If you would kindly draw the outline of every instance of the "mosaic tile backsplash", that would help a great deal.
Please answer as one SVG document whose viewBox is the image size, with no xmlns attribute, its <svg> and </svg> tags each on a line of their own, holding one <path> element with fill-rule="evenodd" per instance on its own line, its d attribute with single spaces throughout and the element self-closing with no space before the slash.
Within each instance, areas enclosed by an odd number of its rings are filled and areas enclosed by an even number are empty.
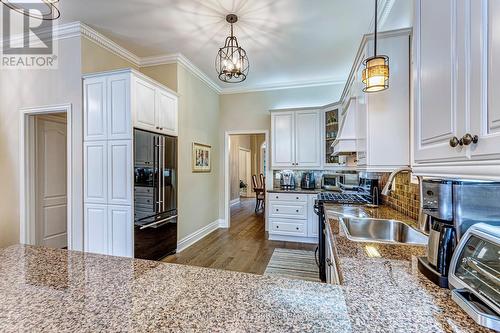
<svg viewBox="0 0 500 333">
<path fill-rule="evenodd" d="M 390 196 L 382 196 L 381 198 L 385 204 L 406 215 L 414 219 L 418 219 L 418 216 L 420 204 L 419 184 L 415 184 L 411 182 L 411 174 L 407 173 L 401 173 L 395 178 Z M 378 178 L 380 190 L 384 187 L 389 177 L 389 173 L 370 173 L 362 172 L 359 177 L 372 178 Z M 352 171 L 348 172 L 344 171 L 322 171 L 318 170 L 314 172 L 317 188 L 321 188 L 321 179 L 323 174 L 336 173 L 353 173 Z M 280 184 L 279 176 L 280 170 L 275 170 L 273 173 L 273 184 L 275 188 L 279 188 Z M 304 171 L 296 170 L 298 171 L 294 171 L 297 187 L 300 187 L 300 180 Z"/>
<path fill-rule="evenodd" d="M 392 190 L 389 196 L 383 196 L 384 203 L 398 211 L 414 219 L 418 219 L 420 203 L 420 197 L 419 184 L 411 183 L 411 174 L 407 173 L 402 173 L 397 175 L 393 184 Z"/>
</svg>

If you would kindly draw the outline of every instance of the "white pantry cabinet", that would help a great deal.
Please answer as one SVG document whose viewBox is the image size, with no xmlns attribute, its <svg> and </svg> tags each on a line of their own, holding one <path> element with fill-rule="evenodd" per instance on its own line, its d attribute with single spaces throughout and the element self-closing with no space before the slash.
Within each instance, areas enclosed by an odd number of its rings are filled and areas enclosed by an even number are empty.
<svg viewBox="0 0 500 333">
<path fill-rule="evenodd" d="M 500 89 L 500 85 L 495 78 L 498 71 L 496 67 L 500 60 L 500 3 L 491 0 L 479 1 L 476 5 L 466 1 L 449 0 L 437 2 L 428 0 L 416 0 L 415 5 L 414 75 L 414 157 L 413 166 L 416 174 L 455 177 L 489 179 L 500 179 Z"/>
<path fill-rule="evenodd" d="M 321 112 L 317 109 L 304 109 L 296 110 L 271 110 L 271 140 L 272 162 L 272 168 L 290 168 L 311 169 L 321 167 Z"/>
<path fill-rule="evenodd" d="M 160 84 L 133 70 L 122 70 L 110 72 L 86 75 L 83 80 L 84 94 L 84 251 L 89 252 L 129 257 L 133 256 L 133 170 L 133 127 L 173 136 L 177 135 L 178 105 L 176 94 Z M 152 151 L 145 150 L 144 155 L 134 157 L 145 165 L 151 162 Z"/>
</svg>

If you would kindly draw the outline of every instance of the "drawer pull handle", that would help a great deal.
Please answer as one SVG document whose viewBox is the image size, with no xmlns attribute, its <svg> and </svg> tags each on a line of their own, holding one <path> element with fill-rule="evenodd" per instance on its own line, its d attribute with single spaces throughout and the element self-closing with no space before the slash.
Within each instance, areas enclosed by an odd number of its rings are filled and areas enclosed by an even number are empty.
<svg viewBox="0 0 500 333">
<path fill-rule="evenodd" d="M 299 197 L 296 197 L 297 200 L 299 200 Z"/>
<path fill-rule="evenodd" d="M 276 226 L 277 229 L 279 229 L 279 226 Z"/>
<path fill-rule="evenodd" d="M 299 210 L 296 210 L 297 213 L 299 213 Z"/>
<path fill-rule="evenodd" d="M 296 230 L 299 230 L 299 227 L 297 227 Z"/>
<path fill-rule="evenodd" d="M 276 196 L 276 199 L 279 199 L 279 196 Z"/>
</svg>

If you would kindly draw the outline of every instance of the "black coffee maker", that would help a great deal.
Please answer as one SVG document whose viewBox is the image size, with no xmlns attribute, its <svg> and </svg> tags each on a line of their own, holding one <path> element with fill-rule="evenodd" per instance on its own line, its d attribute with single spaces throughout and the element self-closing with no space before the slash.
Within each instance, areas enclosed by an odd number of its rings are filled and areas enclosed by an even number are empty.
<svg viewBox="0 0 500 333">
<path fill-rule="evenodd" d="M 313 190 L 316 188 L 316 184 L 314 174 L 313 172 L 303 172 L 301 182 L 301 189 Z"/>
<path fill-rule="evenodd" d="M 456 228 L 454 224 L 453 207 L 453 180 L 444 180 L 428 179 L 422 181 L 422 212 L 428 215 L 430 224 L 430 230 L 428 240 L 428 256 L 419 258 L 418 265 L 419 271 L 436 284 L 443 288 L 448 288 L 448 275 L 451 259 L 454 251 L 457 245 L 457 235 Z"/>
</svg>

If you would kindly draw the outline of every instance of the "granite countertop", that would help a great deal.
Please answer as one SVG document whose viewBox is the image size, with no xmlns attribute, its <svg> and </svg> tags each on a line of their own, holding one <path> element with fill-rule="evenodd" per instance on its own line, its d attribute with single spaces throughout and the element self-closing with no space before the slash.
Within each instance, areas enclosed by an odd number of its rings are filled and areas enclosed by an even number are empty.
<svg viewBox="0 0 500 333">
<path fill-rule="evenodd" d="M 320 188 L 318 188 L 309 190 L 307 189 L 302 189 L 299 187 L 296 188 L 292 190 L 288 190 L 279 188 L 275 188 L 267 190 L 268 193 L 286 193 L 305 194 L 316 194 L 326 191 Z"/>
<path fill-rule="evenodd" d="M 0 331 L 5 332 L 214 332 L 352 332 L 343 292 L 341 287 L 317 283 L 157 262 L 81 253 L 69 251 L 17 245 L 0 250 Z"/>
<path fill-rule="evenodd" d="M 344 214 L 356 217 L 368 217 L 400 220 L 415 227 L 417 222 L 387 206 L 376 208 L 330 204 L 326 204 L 325 209 L 335 249 L 335 260 L 343 278 L 342 287 L 351 322 L 353 332 L 439 332 L 472 333 L 493 332 L 478 325 L 452 301 L 450 291 L 436 286 L 421 274 L 417 268 L 417 257 L 426 255 L 426 247 L 354 242 L 346 238 L 337 218 Z"/>
</svg>

